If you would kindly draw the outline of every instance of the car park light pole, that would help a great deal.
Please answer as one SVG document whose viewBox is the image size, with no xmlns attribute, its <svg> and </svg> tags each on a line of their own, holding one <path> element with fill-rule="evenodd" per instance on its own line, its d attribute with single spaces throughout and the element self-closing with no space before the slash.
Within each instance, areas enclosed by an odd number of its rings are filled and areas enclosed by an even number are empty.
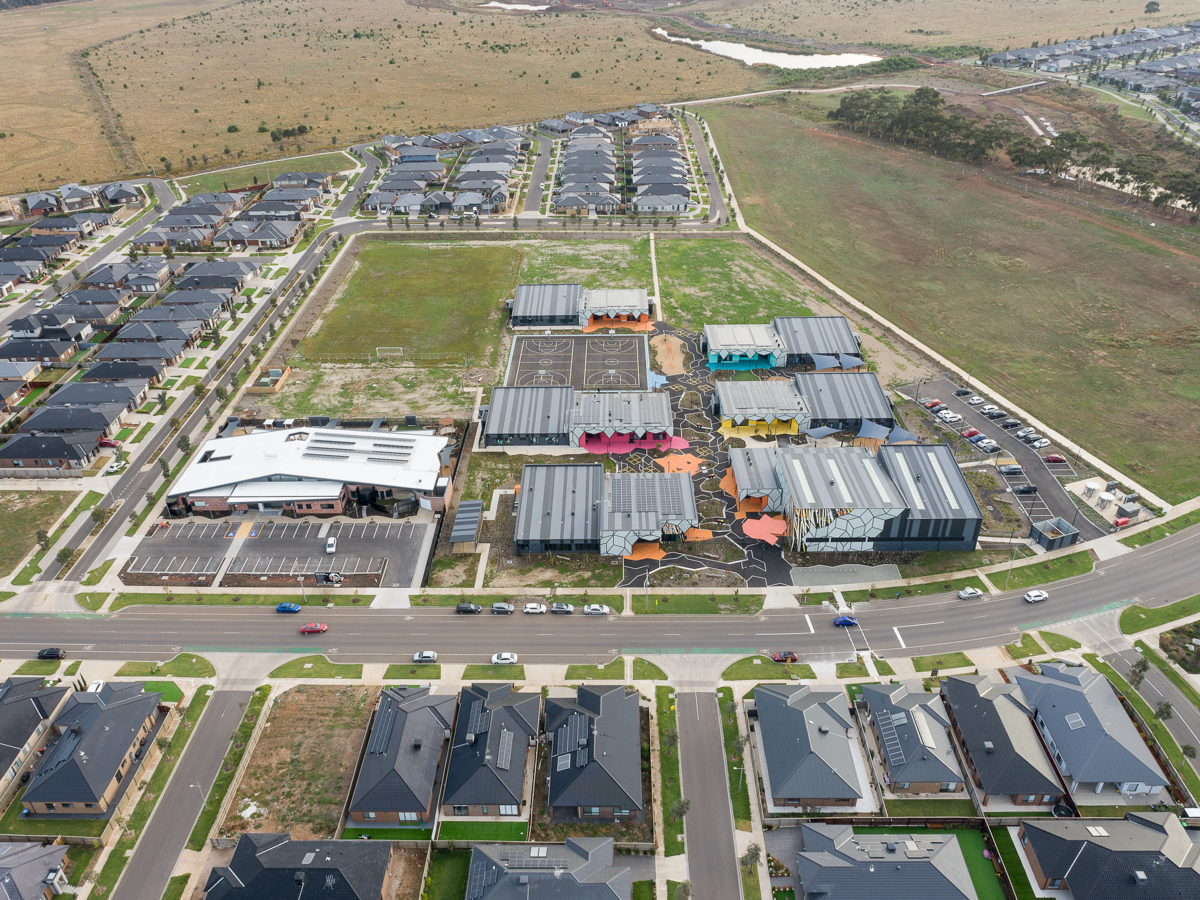
<svg viewBox="0 0 1200 900">
<path fill-rule="evenodd" d="M 298 575 L 297 579 L 300 584 L 301 589 L 302 593 L 302 600 L 305 606 L 306 604 L 306 593 L 304 589 L 303 575 Z"/>
</svg>

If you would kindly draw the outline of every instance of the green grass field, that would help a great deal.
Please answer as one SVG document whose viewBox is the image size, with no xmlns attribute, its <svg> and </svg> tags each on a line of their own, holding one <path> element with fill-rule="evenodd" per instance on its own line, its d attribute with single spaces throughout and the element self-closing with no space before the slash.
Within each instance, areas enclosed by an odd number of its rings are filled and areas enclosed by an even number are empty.
<svg viewBox="0 0 1200 900">
<path fill-rule="evenodd" d="M 1068 637 L 1053 632 L 1043 631 L 1038 631 L 1039 635 L 1044 643 L 1054 652 L 1062 652 L 1081 648 L 1080 642 Z"/>
<path fill-rule="evenodd" d="M 800 100 L 776 111 L 721 105 L 704 110 L 748 223 L 848 292 L 1041 419 L 1175 503 L 1200 492 L 1200 369 L 1192 365 L 1200 319 L 1200 304 L 1180 304 L 1181 296 L 1194 297 L 1200 282 L 1200 261 L 1194 238 L 1159 235 L 1149 228 L 1029 194 L 916 157 L 806 127 L 794 113 L 805 105 Z M 999 335 L 1020 336 L 995 353 Z"/>
<path fill-rule="evenodd" d="M 580 283 L 586 288 L 642 288 L 653 294 L 653 282 L 649 251 L 649 238 L 643 237 L 592 241 L 588 240 L 544 241 L 523 248 L 519 277 L 520 283 Z"/>
<path fill-rule="evenodd" d="M 1028 633 L 1022 633 L 1020 643 L 1006 644 L 1005 648 L 1014 660 L 1035 656 L 1044 652 L 1034 637 Z"/>
<path fill-rule="evenodd" d="M 898 591 L 902 597 L 924 596 L 947 593 L 954 593 L 966 587 L 973 587 L 987 593 L 987 589 L 978 575 L 964 578 L 910 585 L 898 588 L 880 588 L 876 590 L 859 590 L 842 592 L 842 596 L 847 603 L 863 602 L 872 599 L 895 599 Z"/>
<path fill-rule="evenodd" d="M 1200 612 L 1200 593 L 1198 595 L 1163 606 L 1150 608 L 1137 605 L 1128 606 L 1122 612 L 1120 618 L 1120 626 L 1123 634 L 1130 634 L 1164 625 L 1171 622 Z"/>
<path fill-rule="evenodd" d="M 97 586 L 114 562 L 114 560 L 110 559 L 93 569 L 81 580 L 80 584 L 84 586 Z"/>
<path fill-rule="evenodd" d="M 911 659 L 916 672 L 929 672 L 935 667 L 942 669 L 959 668 L 973 666 L 973 662 L 963 652 L 952 652 L 927 656 L 917 656 Z"/>
<path fill-rule="evenodd" d="M 517 841 L 526 841 L 528 825 L 524 822 L 466 822 L 444 821 L 439 832 L 439 840 Z"/>
<path fill-rule="evenodd" d="M 1141 532 L 1120 539 L 1120 543 L 1135 549 L 1171 535 L 1200 522 L 1200 510 L 1172 519 Z"/>
<path fill-rule="evenodd" d="M 671 596 L 651 594 L 639 600 L 635 595 L 632 604 L 633 611 L 636 615 L 701 614 L 754 615 L 761 610 L 764 599 L 763 594 L 742 594 L 737 595 L 727 594 L 679 594 Z"/>
<path fill-rule="evenodd" d="M 20 676 L 39 676 L 46 677 L 56 674 L 62 662 L 58 660 L 35 660 L 28 660 L 18 667 L 13 674 Z"/>
<path fill-rule="evenodd" d="M 1035 894 L 1023 867 L 1018 850 L 1007 828 L 996 827 L 993 831 L 994 839 L 1002 861 L 1012 883 L 1017 900 L 1035 900 Z"/>
<path fill-rule="evenodd" d="M 464 670 L 463 680 L 510 682 L 520 682 L 525 680 L 525 670 L 523 665 L 467 665 Z"/>
<path fill-rule="evenodd" d="M 778 679 L 785 679 L 794 674 L 802 679 L 815 679 L 815 674 L 808 664 L 800 663 L 787 664 L 777 663 L 765 656 L 751 656 L 740 660 L 730 665 L 721 675 L 722 681 L 756 681 Z"/>
<path fill-rule="evenodd" d="M 169 681 L 148 681 L 144 683 L 144 691 L 147 693 L 157 692 L 162 694 L 162 700 L 167 703 L 176 703 L 183 699 L 183 692 L 175 682 Z"/>
<path fill-rule="evenodd" d="M 865 664 L 860 657 L 853 662 L 840 662 L 836 664 L 836 678 L 843 679 L 856 678 L 861 679 L 869 677 L 869 673 Z"/>
<path fill-rule="evenodd" d="M 269 171 L 276 175 L 285 170 L 281 166 L 291 166 L 290 171 L 313 171 L 336 172 L 354 168 L 358 164 L 355 159 L 339 151 L 292 159 L 286 162 L 272 161 L 270 165 L 245 166 L 198 175 L 183 179 L 179 183 L 187 192 L 189 196 L 199 193 L 210 193 L 243 188 L 253 184 L 265 183 Z"/>
<path fill-rule="evenodd" d="M 1091 572 L 1094 566 L 1094 557 L 1087 550 L 1042 562 L 1013 567 L 1010 575 L 1007 571 L 994 573 L 988 577 L 999 590 L 1022 590 L 1050 583 L 1077 575 Z"/>
<path fill-rule="evenodd" d="M 635 681 L 644 680 L 667 680 L 666 673 L 654 663 L 639 657 L 634 659 L 633 666 L 633 678 Z"/>
<path fill-rule="evenodd" d="M 343 664 L 331 663 L 323 654 L 297 658 L 276 668 L 269 674 L 270 678 L 329 678 L 362 679 L 362 664 Z"/>
<path fill-rule="evenodd" d="M 919 816 L 976 816 L 976 811 L 971 799 L 885 799 L 887 815 L 894 817 Z"/>
<path fill-rule="evenodd" d="M 174 876 L 170 879 L 166 888 L 162 896 L 161 900 L 180 900 L 191 876 L 185 873 L 185 874 Z"/>
<path fill-rule="evenodd" d="M 566 676 L 568 681 L 592 679 L 605 680 L 620 680 L 624 678 L 625 662 L 623 657 L 618 657 L 611 662 L 603 666 L 596 665 L 580 664 L 568 665 Z"/>
<path fill-rule="evenodd" d="M 0 545 L 0 572 L 6 573 L 11 572 L 20 560 L 34 547 L 38 531 L 48 531 L 74 499 L 75 494 L 65 491 L 30 491 L 7 492 L 0 494 L 0 518 L 5 522 L 6 538 Z M 32 568 L 37 568 L 36 561 L 30 569 L 30 577 L 37 574 Z"/>
<path fill-rule="evenodd" d="M 466 892 L 471 850 L 438 850 L 432 851 L 428 874 L 429 886 L 427 890 L 428 900 L 462 900 Z"/>
<path fill-rule="evenodd" d="M 163 664 L 147 662 L 127 662 L 115 673 L 121 677 L 135 677 L 166 676 L 200 678 L 214 677 L 216 673 L 212 664 L 205 657 L 184 653 Z"/>
<path fill-rule="evenodd" d="M 760 254 L 748 243 L 741 240 L 664 240 L 656 242 L 656 254 L 665 318 L 674 324 L 699 329 L 706 323 L 736 324 L 770 322 L 775 315 L 799 315 L 828 314 L 832 311 L 815 292 Z"/>
<path fill-rule="evenodd" d="M 441 678 L 441 664 L 433 664 L 393 663 L 389 665 L 385 672 L 385 680 L 389 681 L 410 678 L 414 678 L 424 681 L 437 680 Z"/>
</svg>

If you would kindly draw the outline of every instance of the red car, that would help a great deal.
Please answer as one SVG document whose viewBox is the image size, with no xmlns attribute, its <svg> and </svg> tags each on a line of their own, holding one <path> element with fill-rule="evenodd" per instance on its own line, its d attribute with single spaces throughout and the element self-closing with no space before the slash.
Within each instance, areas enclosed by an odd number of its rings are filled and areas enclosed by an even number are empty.
<svg viewBox="0 0 1200 900">
<path fill-rule="evenodd" d="M 121 445 L 119 441 L 109 438 L 105 438 L 98 442 L 99 446 L 109 448 L 119 448 Z"/>
<path fill-rule="evenodd" d="M 935 398 L 931 398 L 923 404 L 927 409 L 931 409 L 942 404 L 942 400 Z"/>
<path fill-rule="evenodd" d="M 798 662 L 798 655 L 792 651 L 779 651 L 773 654 L 772 658 L 775 662 L 784 663 Z"/>
<path fill-rule="evenodd" d="M 964 437 L 969 438 L 981 434 L 978 430 L 972 427 L 963 430 L 959 433 Z"/>
<path fill-rule="evenodd" d="M 1045 461 L 1049 463 L 1065 463 L 1066 461 L 1065 457 L 1059 454 L 1050 454 L 1045 457 Z"/>
<path fill-rule="evenodd" d="M 309 623 L 300 628 L 300 633 L 305 635 L 322 633 L 326 631 L 328 626 L 324 623 Z"/>
</svg>

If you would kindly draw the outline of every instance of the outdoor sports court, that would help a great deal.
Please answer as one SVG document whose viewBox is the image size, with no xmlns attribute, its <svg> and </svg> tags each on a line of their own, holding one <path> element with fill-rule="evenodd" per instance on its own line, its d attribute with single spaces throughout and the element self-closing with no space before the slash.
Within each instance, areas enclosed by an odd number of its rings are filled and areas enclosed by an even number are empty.
<svg viewBox="0 0 1200 900">
<path fill-rule="evenodd" d="M 645 336 L 570 335 L 566 336 L 541 336 L 521 335 L 514 339 L 505 381 L 506 386 L 571 386 L 578 390 L 648 391 L 648 344 Z"/>
</svg>

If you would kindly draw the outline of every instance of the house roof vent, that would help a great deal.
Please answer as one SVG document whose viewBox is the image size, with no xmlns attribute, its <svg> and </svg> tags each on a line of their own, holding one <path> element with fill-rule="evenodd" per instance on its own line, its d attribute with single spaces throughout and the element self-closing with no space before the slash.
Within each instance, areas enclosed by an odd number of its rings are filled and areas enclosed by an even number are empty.
<svg viewBox="0 0 1200 900">
<path fill-rule="evenodd" d="M 984 747 L 985 751 L 990 754 L 994 752 L 994 745 L 992 741 L 984 741 Z"/>
</svg>

